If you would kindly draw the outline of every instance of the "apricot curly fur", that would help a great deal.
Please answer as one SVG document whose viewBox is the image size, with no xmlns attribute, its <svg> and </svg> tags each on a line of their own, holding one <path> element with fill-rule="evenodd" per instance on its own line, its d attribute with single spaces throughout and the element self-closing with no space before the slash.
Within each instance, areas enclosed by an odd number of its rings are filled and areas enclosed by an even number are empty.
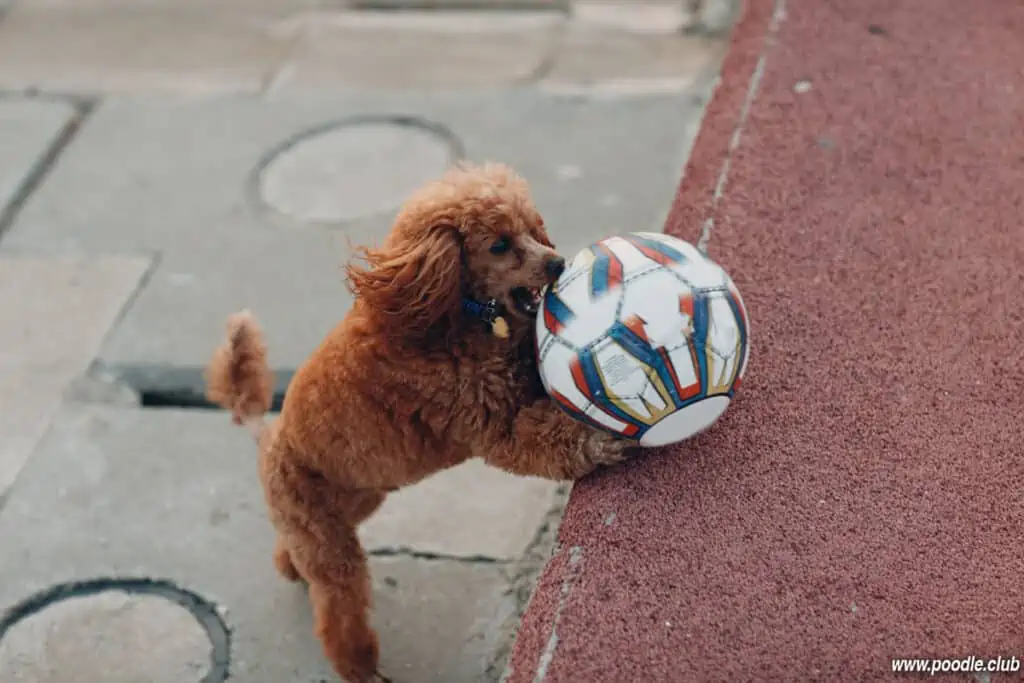
<svg viewBox="0 0 1024 683">
<path fill-rule="evenodd" d="M 351 683 L 386 680 L 378 670 L 379 642 L 368 617 L 372 602 L 369 568 L 356 528 L 384 503 L 387 493 L 475 457 L 513 474 L 570 480 L 624 459 L 626 443 L 569 418 L 545 395 L 535 368 L 534 317 L 517 306 L 519 288 L 541 288 L 555 278 L 564 262 L 556 253 L 524 181 L 505 165 L 458 166 L 414 193 L 402 207 L 383 246 L 361 249 L 364 265 L 350 264 L 345 275 L 356 298 L 350 310 L 297 370 L 277 419 L 264 425 L 272 384 L 262 334 L 253 317 L 244 312 L 229 319 L 227 339 L 210 362 L 208 396 L 253 430 L 259 441 L 259 473 L 271 522 L 278 533 L 272 561 L 286 580 L 306 580 L 314 612 L 315 632 L 339 676 Z M 511 330 L 508 339 L 494 336 L 486 323 L 463 313 L 462 302 L 468 296 L 480 301 L 494 299 Z"/>
<path fill-rule="evenodd" d="M 206 372 L 207 398 L 212 402 L 230 411 L 235 424 L 244 424 L 248 421 L 257 426 L 262 425 L 263 415 L 271 408 L 273 393 L 273 377 L 267 362 L 267 351 L 262 331 L 248 310 L 231 315 L 226 323 L 227 332 L 225 341 L 215 352 Z"/>
</svg>

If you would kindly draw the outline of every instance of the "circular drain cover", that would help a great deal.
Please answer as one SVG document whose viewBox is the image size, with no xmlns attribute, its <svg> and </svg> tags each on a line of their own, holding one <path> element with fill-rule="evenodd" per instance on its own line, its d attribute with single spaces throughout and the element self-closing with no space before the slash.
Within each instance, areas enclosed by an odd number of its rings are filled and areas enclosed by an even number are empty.
<svg viewBox="0 0 1024 683">
<path fill-rule="evenodd" d="M 397 208 L 411 192 L 443 171 L 449 164 L 453 153 L 451 139 L 427 126 L 404 120 L 369 119 L 344 123 L 305 134 L 285 145 L 269 158 L 258 174 L 256 188 L 263 203 L 285 216 L 307 223 L 335 223 L 378 214 Z"/>
<path fill-rule="evenodd" d="M 208 623 L 185 606 L 196 603 L 196 596 L 168 588 L 142 592 L 121 589 L 115 586 L 66 595 L 59 591 L 20 610 L 22 617 L 0 628 L 0 681 L 12 683 L 205 683 L 223 680 L 227 663 L 218 661 L 225 653 L 216 651 L 226 646 L 226 630 L 217 629 L 221 648 L 212 641 Z"/>
</svg>

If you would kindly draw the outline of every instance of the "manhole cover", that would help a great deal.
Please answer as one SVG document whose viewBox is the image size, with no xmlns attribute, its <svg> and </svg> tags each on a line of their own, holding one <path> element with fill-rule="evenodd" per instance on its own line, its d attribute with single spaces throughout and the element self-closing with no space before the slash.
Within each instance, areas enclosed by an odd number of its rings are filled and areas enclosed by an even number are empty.
<svg viewBox="0 0 1024 683">
<path fill-rule="evenodd" d="M 0 681 L 7 683 L 190 683 L 220 683 L 227 675 L 227 632 L 215 611 L 198 597 L 169 585 L 147 582 L 103 581 L 54 589 L 9 611 L 0 622 Z"/>
<path fill-rule="evenodd" d="M 344 122 L 309 132 L 290 141 L 271 155 L 258 171 L 257 190 L 260 200 L 276 212 L 305 223 L 337 223 L 374 215 L 396 209 L 412 191 L 440 174 L 456 156 L 456 146 L 451 136 L 439 128 L 413 120 L 380 118 Z"/>
</svg>

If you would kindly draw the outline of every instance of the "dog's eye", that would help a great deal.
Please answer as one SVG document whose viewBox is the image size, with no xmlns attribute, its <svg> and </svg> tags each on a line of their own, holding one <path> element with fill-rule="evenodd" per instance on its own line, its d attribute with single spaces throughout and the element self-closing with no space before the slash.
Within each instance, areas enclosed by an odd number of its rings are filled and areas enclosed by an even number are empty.
<svg viewBox="0 0 1024 683">
<path fill-rule="evenodd" d="M 506 237 L 498 237 L 492 244 L 489 251 L 494 254 L 501 254 L 507 252 L 511 245 L 511 241 Z"/>
</svg>

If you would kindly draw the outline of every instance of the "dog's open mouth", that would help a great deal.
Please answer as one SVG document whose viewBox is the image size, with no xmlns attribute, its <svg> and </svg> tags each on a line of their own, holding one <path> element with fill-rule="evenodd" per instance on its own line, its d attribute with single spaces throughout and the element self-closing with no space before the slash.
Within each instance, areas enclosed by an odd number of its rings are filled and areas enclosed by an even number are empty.
<svg viewBox="0 0 1024 683">
<path fill-rule="evenodd" d="M 538 311 L 541 299 L 541 290 L 537 288 L 520 287 L 516 287 L 510 290 L 510 295 L 514 303 L 517 310 L 527 315 L 535 315 Z"/>
</svg>

